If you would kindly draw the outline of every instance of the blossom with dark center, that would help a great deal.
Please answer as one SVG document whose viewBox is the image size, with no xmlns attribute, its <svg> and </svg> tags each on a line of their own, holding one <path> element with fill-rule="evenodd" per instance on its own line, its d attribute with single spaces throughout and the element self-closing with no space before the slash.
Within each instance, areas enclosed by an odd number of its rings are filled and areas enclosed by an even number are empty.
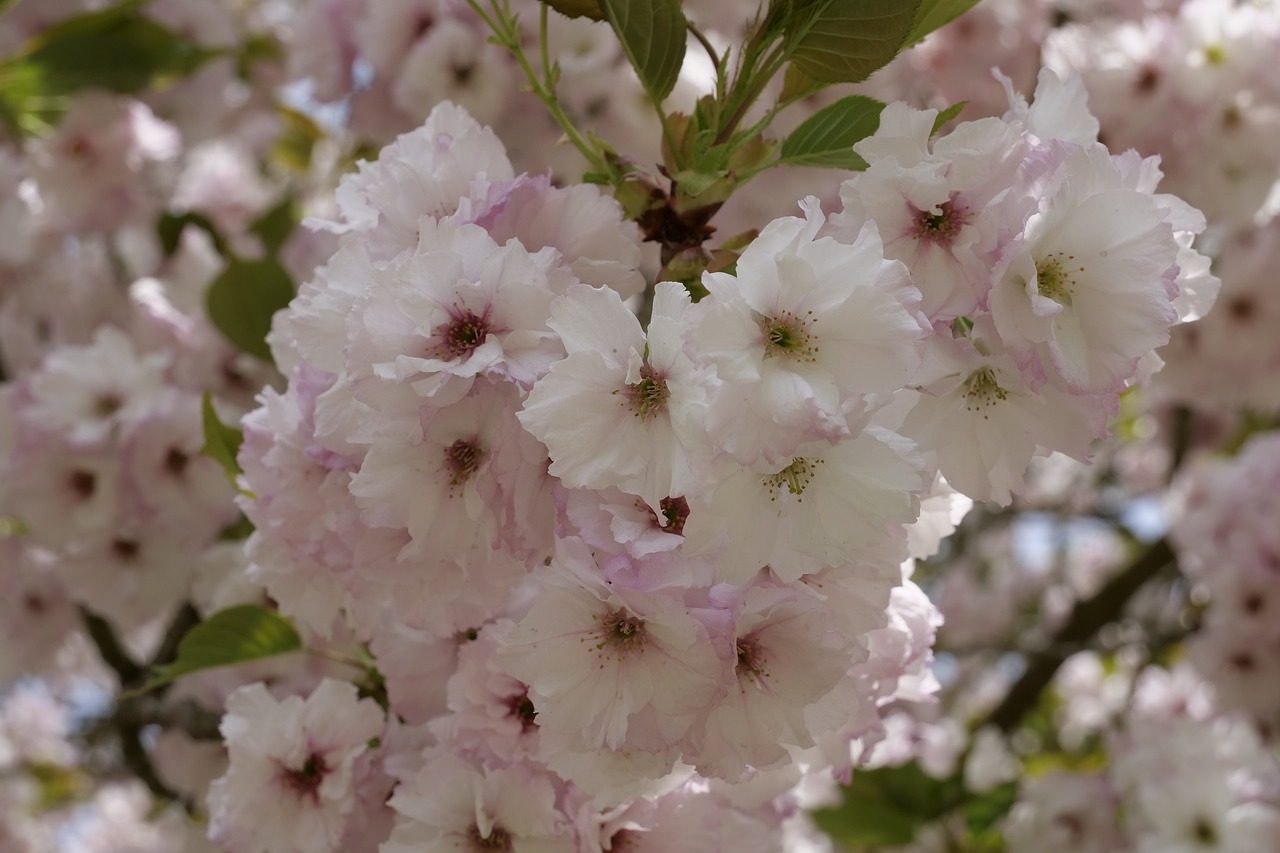
<svg viewBox="0 0 1280 853">
<path fill-rule="evenodd" d="M 950 246 L 962 229 L 969 225 L 973 218 L 973 213 L 958 192 L 952 192 L 949 200 L 937 206 L 938 213 L 934 213 L 929 210 L 916 210 L 915 229 L 914 237 L 944 247 Z"/>
<path fill-rule="evenodd" d="M 282 766 L 282 779 L 285 785 L 296 793 L 299 797 L 317 801 L 319 788 L 325 777 L 327 769 L 324 757 L 317 753 L 311 753 L 301 768 L 291 768 Z"/>
<path fill-rule="evenodd" d="M 479 315 L 470 309 L 455 306 L 450 312 L 451 316 L 449 321 L 436 328 L 435 335 L 436 344 L 428 351 L 430 355 L 445 360 L 466 358 L 484 343 L 491 331 L 490 322 L 491 306 L 485 306 Z"/>
</svg>

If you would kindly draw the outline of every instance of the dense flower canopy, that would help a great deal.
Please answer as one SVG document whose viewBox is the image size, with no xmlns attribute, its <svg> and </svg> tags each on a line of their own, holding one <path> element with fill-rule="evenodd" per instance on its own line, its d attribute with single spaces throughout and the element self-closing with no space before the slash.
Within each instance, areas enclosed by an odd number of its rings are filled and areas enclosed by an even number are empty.
<svg viewBox="0 0 1280 853">
<path fill-rule="evenodd" d="M 1260 851 L 1280 848 L 1280 641 L 1272 603 L 1280 563 L 1274 265 L 1280 246 L 1280 162 L 1271 143 L 1280 111 L 1280 6 L 1249 0 L 909 0 L 874 15 L 860 4 L 719 0 L 20 0 L 0 6 L 0 743 L 0 852 L 33 853 L 548 851 Z"/>
</svg>

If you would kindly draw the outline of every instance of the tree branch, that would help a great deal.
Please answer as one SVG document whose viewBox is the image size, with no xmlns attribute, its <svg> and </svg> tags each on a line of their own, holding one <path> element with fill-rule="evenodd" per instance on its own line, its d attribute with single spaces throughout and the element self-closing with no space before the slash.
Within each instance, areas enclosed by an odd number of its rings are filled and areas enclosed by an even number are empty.
<svg viewBox="0 0 1280 853">
<path fill-rule="evenodd" d="M 1151 545 L 1091 598 L 1078 602 L 1067 621 L 1054 636 L 1045 649 L 1028 657 L 1026 670 L 985 722 L 1007 733 L 1016 728 L 1028 712 L 1038 704 L 1039 698 L 1067 657 L 1095 635 L 1102 627 L 1119 619 L 1129 601 L 1137 591 L 1166 567 L 1176 562 L 1176 557 L 1167 539 L 1161 539 Z"/>
<path fill-rule="evenodd" d="M 134 662 L 120 644 L 108 622 L 81 605 L 80 611 L 88 633 L 103 660 L 118 676 L 122 689 L 128 689 L 138 686 L 143 682 L 146 673 L 138 664 Z"/>
</svg>

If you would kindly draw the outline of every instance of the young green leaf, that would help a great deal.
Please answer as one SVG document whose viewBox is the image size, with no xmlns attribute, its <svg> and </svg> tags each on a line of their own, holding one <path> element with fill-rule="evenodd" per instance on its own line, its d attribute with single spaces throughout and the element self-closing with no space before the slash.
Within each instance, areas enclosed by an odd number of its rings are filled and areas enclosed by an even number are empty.
<svg viewBox="0 0 1280 853">
<path fill-rule="evenodd" d="M 249 261 L 237 259 L 232 261 L 210 286 L 206 296 L 207 311 L 211 320 L 227 339 L 244 351 L 265 361 L 272 361 L 271 353 L 265 339 L 271 327 L 271 319 L 276 311 L 287 306 L 294 294 L 294 285 L 288 273 L 278 261 L 272 258 Z"/>
<path fill-rule="evenodd" d="M 293 170 L 305 173 L 310 168 L 316 143 L 325 137 L 324 132 L 314 120 L 303 112 L 284 106 L 277 106 L 276 113 L 281 122 L 281 132 L 272 150 L 272 156 Z"/>
<path fill-rule="evenodd" d="M 237 427 L 227 425 L 221 421 L 213 405 L 210 392 L 205 391 L 202 402 L 202 419 L 204 435 L 204 444 L 201 449 L 202 454 L 220 463 L 233 483 L 242 471 L 237 460 L 238 451 L 243 441 L 243 431 Z"/>
<path fill-rule="evenodd" d="M 779 162 L 799 166 L 815 166 L 856 170 L 866 169 L 867 163 L 851 149 L 855 143 L 875 133 L 884 104 L 871 98 L 853 94 L 820 110 L 795 129 L 781 145 Z"/>
<path fill-rule="evenodd" d="M 645 88 L 656 103 L 660 104 L 673 89 L 685 56 L 687 41 L 687 24 L 679 0 L 599 0 L 600 7 L 622 44 L 623 49 Z"/>
<path fill-rule="evenodd" d="M 908 844 L 914 841 L 917 821 L 913 816 L 900 810 L 879 791 L 872 787 L 860 792 L 856 797 L 849 793 L 841 806 L 817 810 L 812 815 L 815 824 L 839 845 L 852 849 L 875 848 Z M 855 771 L 855 784 L 857 779 L 864 771 Z"/>
<path fill-rule="evenodd" d="M 968 102 L 969 101 L 960 101 L 940 111 L 937 116 L 931 130 L 931 136 L 937 134 L 946 124 L 959 115 Z"/>
<path fill-rule="evenodd" d="M 835 0 L 795 18 L 804 31 L 797 33 L 790 60 L 811 79 L 826 83 L 860 82 L 891 60 L 901 49 L 914 24 L 921 0 Z"/>
<path fill-rule="evenodd" d="M 851 783 L 843 788 L 843 803 L 832 808 L 819 810 L 813 814 L 815 822 L 837 842 L 853 848 L 903 845 L 913 841 L 918 827 L 942 817 L 966 803 L 967 795 L 962 781 L 956 776 L 940 780 L 927 775 L 915 761 L 901 766 L 854 771 Z"/>
<path fill-rule="evenodd" d="M 220 611 L 192 628 L 178 645 L 176 658 L 171 664 L 155 667 L 140 693 L 168 683 L 179 677 L 193 672 L 252 661 L 302 650 L 302 639 L 290 622 L 278 613 L 258 605 L 240 605 Z"/>
<path fill-rule="evenodd" d="M 111 8 L 70 18 L 38 35 L 22 53 L 21 60 L 39 68 L 47 93 L 67 93 L 88 87 L 106 88 L 120 93 L 133 94 L 153 86 L 164 79 L 188 76 L 215 53 L 175 33 L 138 11 L 139 2 L 127 2 Z"/>
<path fill-rule="evenodd" d="M 156 228 L 165 259 L 169 258 L 176 252 L 180 242 L 182 233 L 189 225 L 205 231 L 219 254 L 226 255 L 228 248 L 216 225 L 205 215 L 192 211 L 176 215 L 164 212 L 157 221 Z"/>
<path fill-rule="evenodd" d="M 1019 787 L 1017 782 L 1009 782 L 977 796 L 964 807 L 965 821 L 970 834 L 977 836 L 989 831 L 1012 809 L 1018 799 Z"/>
<path fill-rule="evenodd" d="M 586 17 L 596 21 L 604 19 L 598 0 L 543 0 L 541 1 L 554 10 L 568 17 Z"/>
<path fill-rule="evenodd" d="M 292 233 L 298 221 L 297 206 L 293 197 L 287 195 L 274 207 L 268 210 L 249 226 L 249 231 L 258 236 L 267 252 L 273 256 L 277 255 L 284 243 Z"/>
<path fill-rule="evenodd" d="M 980 0 L 924 0 L 919 5 L 914 24 L 904 44 L 908 46 L 917 43 L 930 33 L 945 25 L 976 5 Z"/>
</svg>

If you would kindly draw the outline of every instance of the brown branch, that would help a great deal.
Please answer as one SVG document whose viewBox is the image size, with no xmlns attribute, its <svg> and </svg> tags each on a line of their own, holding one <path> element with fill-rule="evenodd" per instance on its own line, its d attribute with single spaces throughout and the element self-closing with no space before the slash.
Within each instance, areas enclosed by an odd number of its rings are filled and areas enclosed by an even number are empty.
<svg viewBox="0 0 1280 853">
<path fill-rule="evenodd" d="M 122 763 L 158 798 L 178 803 L 190 813 L 196 812 L 196 804 L 167 785 L 159 776 L 142 741 L 142 730 L 151 725 L 180 728 L 196 739 L 218 739 L 218 715 L 188 702 L 169 707 L 162 704 L 157 695 L 117 698 L 115 710 L 102 723 L 101 730 L 113 732 L 118 740 Z M 146 681 L 148 669 L 137 664 L 123 648 L 109 622 L 82 606 L 80 610 L 88 633 L 105 663 L 118 675 L 122 691 L 139 687 Z M 200 621 L 199 613 L 189 604 L 184 604 L 171 622 L 151 663 L 151 667 L 171 662 L 183 637 Z"/>
<path fill-rule="evenodd" d="M 122 689 L 130 689 L 141 684 L 145 678 L 145 670 L 132 659 L 120 644 L 110 624 L 102 617 L 81 606 L 80 611 L 88 633 L 103 660 L 118 676 Z"/>
<path fill-rule="evenodd" d="M 1067 621 L 1042 651 L 1029 655 L 1025 671 L 985 722 L 1007 733 L 1012 731 L 1038 703 L 1041 695 L 1067 657 L 1096 635 L 1101 628 L 1119 619 L 1131 598 L 1148 582 L 1168 566 L 1176 563 L 1176 557 L 1167 539 L 1161 539 L 1151 545 L 1091 598 L 1078 602 Z"/>
</svg>

